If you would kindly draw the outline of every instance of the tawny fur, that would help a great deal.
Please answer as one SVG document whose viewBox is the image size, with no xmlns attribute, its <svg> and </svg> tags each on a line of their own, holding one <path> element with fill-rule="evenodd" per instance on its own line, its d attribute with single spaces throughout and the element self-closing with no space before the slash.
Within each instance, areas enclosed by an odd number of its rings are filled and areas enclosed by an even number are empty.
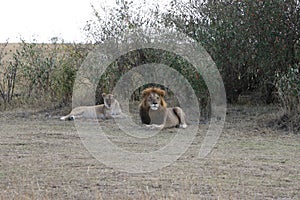
<svg viewBox="0 0 300 200">
<path fill-rule="evenodd" d="M 62 120 L 73 120 L 79 118 L 102 119 L 108 119 L 116 117 L 116 115 L 120 115 L 122 111 L 121 110 L 119 102 L 116 100 L 112 94 L 107 94 L 103 93 L 102 96 L 104 100 L 104 104 L 93 106 L 80 106 L 75 108 L 67 115 L 60 118 Z"/>
<path fill-rule="evenodd" d="M 167 104 L 164 99 L 165 91 L 158 88 L 149 88 L 145 89 L 142 93 L 142 100 L 139 106 L 139 112 L 142 123 L 147 125 L 153 128 L 169 128 L 174 127 L 185 128 L 187 127 L 185 114 L 180 107 L 173 107 L 167 108 Z"/>
</svg>

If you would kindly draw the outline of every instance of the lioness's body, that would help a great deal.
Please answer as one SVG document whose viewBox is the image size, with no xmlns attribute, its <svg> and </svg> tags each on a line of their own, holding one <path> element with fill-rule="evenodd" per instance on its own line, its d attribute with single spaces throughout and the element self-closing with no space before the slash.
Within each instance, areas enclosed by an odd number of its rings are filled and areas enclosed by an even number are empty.
<svg viewBox="0 0 300 200">
<path fill-rule="evenodd" d="M 164 128 L 169 128 L 176 127 L 185 128 L 187 127 L 186 122 L 185 115 L 183 111 L 180 107 L 173 107 L 167 108 L 167 105 L 164 99 L 165 92 L 162 90 L 158 88 L 149 88 L 144 90 L 142 94 L 143 98 L 142 102 L 139 106 L 140 115 L 142 122 L 142 123 L 146 124 L 151 127 Z"/>
<path fill-rule="evenodd" d="M 107 96 L 104 92 L 102 95 L 104 100 L 104 104 L 93 106 L 80 106 L 75 108 L 67 115 L 60 118 L 62 120 L 72 120 L 78 118 L 86 118 L 97 119 L 95 118 L 102 119 L 106 119 L 113 118 L 117 115 L 121 115 L 121 110 L 119 102 L 114 98 L 112 94 L 107 94 Z"/>
</svg>

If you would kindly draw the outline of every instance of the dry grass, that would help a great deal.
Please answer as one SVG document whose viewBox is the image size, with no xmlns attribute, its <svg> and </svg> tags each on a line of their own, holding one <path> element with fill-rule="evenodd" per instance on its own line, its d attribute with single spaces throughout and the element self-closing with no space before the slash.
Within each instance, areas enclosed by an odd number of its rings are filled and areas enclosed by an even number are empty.
<svg viewBox="0 0 300 200">
<path fill-rule="evenodd" d="M 1 113 L 0 146 L 0 199 L 300 199 L 300 172 L 299 135 L 289 134 L 285 132 L 279 132 L 261 125 L 261 121 L 273 111 L 268 108 L 252 108 L 240 106 L 228 108 L 227 121 L 220 139 L 213 151 L 207 158 L 201 160 L 196 158 L 203 136 L 199 134 L 185 154 L 169 166 L 155 172 L 140 174 L 131 174 L 117 171 L 105 165 L 94 159 L 81 142 L 73 122 L 62 122 L 58 120 L 59 112 L 52 112 L 52 119 L 43 113 L 9 112 Z M 118 130 L 114 133 L 110 133 L 115 137 L 115 142 L 122 146 L 122 139 L 118 140 Z M 207 130 L 208 124 L 201 124 L 199 131 Z M 112 121 L 105 121 L 102 126 L 111 126 Z M 172 130 L 167 130 L 165 134 L 172 134 Z M 137 148 L 135 143 L 131 143 L 132 147 Z M 126 148 L 130 147 L 130 144 L 126 143 Z"/>
</svg>

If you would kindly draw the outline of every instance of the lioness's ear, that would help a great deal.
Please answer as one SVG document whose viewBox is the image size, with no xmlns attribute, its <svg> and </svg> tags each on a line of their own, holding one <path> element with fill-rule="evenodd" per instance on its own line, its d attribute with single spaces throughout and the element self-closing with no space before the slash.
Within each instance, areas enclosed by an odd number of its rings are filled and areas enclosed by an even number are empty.
<svg viewBox="0 0 300 200">
<path fill-rule="evenodd" d="M 102 93 L 102 94 L 103 99 L 106 95 L 106 93 Z"/>
</svg>

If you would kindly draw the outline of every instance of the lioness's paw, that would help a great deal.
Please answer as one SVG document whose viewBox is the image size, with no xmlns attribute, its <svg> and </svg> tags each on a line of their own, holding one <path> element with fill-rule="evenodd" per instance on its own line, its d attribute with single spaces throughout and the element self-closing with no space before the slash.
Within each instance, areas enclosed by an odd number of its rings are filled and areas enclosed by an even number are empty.
<svg viewBox="0 0 300 200">
<path fill-rule="evenodd" d="M 69 118 L 69 120 L 75 120 L 75 115 L 71 115 Z"/>
<path fill-rule="evenodd" d="M 155 128 L 152 124 L 150 125 L 146 125 L 146 127 L 150 129 L 154 129 Z"/>
<path fill-rule="evenodd" d="M 185 128 L 183 129 L 187 128 L 187 124 L 183 123 L 185 124 L 181 124 L 180 123 L 179 128 Z"/>
</svg>

